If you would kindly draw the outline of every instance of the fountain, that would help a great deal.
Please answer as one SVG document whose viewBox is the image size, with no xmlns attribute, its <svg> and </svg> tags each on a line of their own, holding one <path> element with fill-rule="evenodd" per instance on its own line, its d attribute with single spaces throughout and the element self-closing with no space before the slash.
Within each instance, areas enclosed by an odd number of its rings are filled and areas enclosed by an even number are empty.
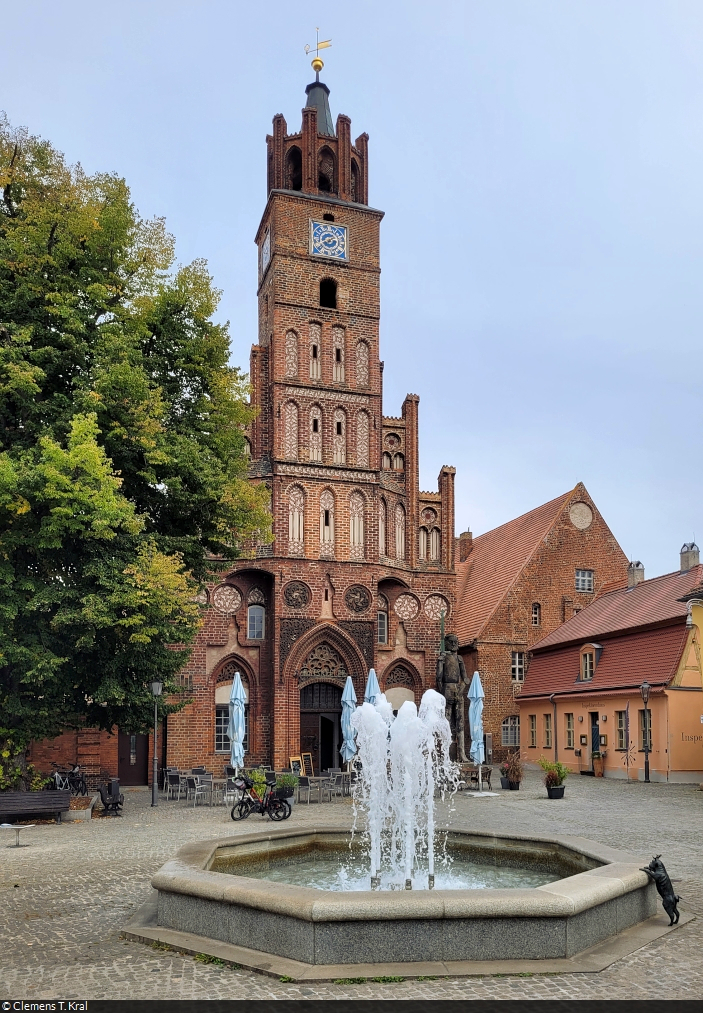
<svg viewBox="0 0 703 1013">
<path fill-rule="evenodd" d="M 451 735 L 442 695 L 428 689 L 418 708 L 411 701 L 403 704 L 395 717 L 383 694 L 357 708 L 351 718 L 357 744 L 354 828 L 351 833 L 329 827 L 272 826 L 253 833 L 187 845 L 151 881 L 159 895 L 148 925 L 129 928 L 126 935 L 219 954 L 228 943 L 237 962 L 286 974 L 324 974 L 325 968 L 345 966 L 406 966 L 409 974 L 419 961 L 441 973 L 458 973 L 472 961 L 518 960 L 539 962 L 568 958 L 651 917 L 656 911 L 656 895 L 637 857 L 579 838 L 471 831 L 434 825 L 436 796 L 456 791 L 459 770 L 449 758 Z M 191 944 L 183 933 L 197 937 Z"/>
</svg>

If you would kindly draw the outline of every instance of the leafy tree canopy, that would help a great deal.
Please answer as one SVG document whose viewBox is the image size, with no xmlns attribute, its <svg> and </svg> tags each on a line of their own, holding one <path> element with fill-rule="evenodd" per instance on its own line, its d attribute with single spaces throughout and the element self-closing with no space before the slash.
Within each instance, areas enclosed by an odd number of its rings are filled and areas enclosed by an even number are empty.
<svg viewBox="0 0 703 1013">
<path fill-rule="evenodd" d="M 0 739 L 20 753 L 30 741 L 82 724 L 135 731 L 147 726 L 152 704 L 148 683 L 158 677 L 173 692 L 188 649 L 169 646 L 191 643 L 200 621 L 193 595 L 217 558 L 233 559 L 239 543 L 256 533 L 269 537 L 268 489 L 247 483 L 243 428 L 252 420 L 245 377 L 229 364 L 228 326 L 212 322 L 219 296 L 202 260 L 174 270 L 174 244 L 161 219 L 143 221 L 136 212 L 125 181 L 111 174 L 87 175 L 80 166 L 70 166 L 48 142 L 16 130 L 0 118 L 0 602 Z"/>
</svg>

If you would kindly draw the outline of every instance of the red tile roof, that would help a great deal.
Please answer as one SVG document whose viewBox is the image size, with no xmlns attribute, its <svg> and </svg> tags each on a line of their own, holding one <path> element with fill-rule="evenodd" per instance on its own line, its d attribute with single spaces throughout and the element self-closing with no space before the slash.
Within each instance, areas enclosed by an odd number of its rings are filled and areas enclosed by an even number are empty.
<svg viewBox="0 0 703 1013">
<path fill-rule="evenodd" d="M 699 565 L 685 572 L 675 572 L 645 581 L 633 588 L 621 588 L 602 594 L 589 605 L 536 644 L 533 651 L 571 642 L 582 642 L 608 634 L 686 616 L 687 604 L 677 600 L 699 584 L 703 577 L 703 565 Z"/>
<path fill-rule="evenodd" d="M 456 565 L 458 598 L 456 629 L 460 644 L 467 644 L 478 636 L 505 596 L 573 493 L 572 489 L 567 493 L 513 520 L 474 539 L 471 553 L 466 561 Z"/>
<path fill-rule="evenodd" d="M 619 688 L 638 688 L 646 679 L 653 687 L 666 685 L 676 673 L 689 633 L 683 621 L 674 625 L 619 635 L 602 640 L 602 651 L 592 680 L 580 681 L 580 644 L 569 644 L 557 649 L 547 650 L 533 656 L 519 700 L 548 696 L 553 693 L 560 694 L 598 693 Z"/>
</svg>

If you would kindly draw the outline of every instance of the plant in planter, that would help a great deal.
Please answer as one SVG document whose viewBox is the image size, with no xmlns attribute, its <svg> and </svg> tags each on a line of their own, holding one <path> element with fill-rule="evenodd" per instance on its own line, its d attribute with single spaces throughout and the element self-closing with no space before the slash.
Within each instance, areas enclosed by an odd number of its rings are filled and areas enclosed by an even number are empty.
<svg viewBox="0 0 703 1013">
<path fill-rule="evenodd" d="M 276 796 L 281 799 L 288 799 L 292 804 L 295 800 L 294 790 L 298 784 L 298 777 L 290 773 L 282 773 L 277 776 L 276 783 Z"/>
<path fill-rule="evenodd" d="M 596 750 L 592 752 L 592 758 L 595 777 L 604 777 L 604 762 L 607 754 L 606 750 Z"/>
<path fill-rule="evenodd" d="M 564 782 L 569 772 L 568 768 L 559 761 L 553 761 L 541 756 L 538 761 L 545 774 L 544 781 L 549 798 L 554 799 L 563 798 L 564 792 Z"/>
<path fill-rule="evenodd" d="M 523 778 L 523 767 L 519 752 L 509 753 L 505 764 L 508 783 L 509 790 L 519 790 L 520 783 Z"/>
<path fill-rule="evenodd" d="M 508 772 L 509 766 L 507 761 L 504 761 L 500 766 L 500 775 L 501 785 L 502 789 L 507 790 L 509 787 Z"/>
</svg>

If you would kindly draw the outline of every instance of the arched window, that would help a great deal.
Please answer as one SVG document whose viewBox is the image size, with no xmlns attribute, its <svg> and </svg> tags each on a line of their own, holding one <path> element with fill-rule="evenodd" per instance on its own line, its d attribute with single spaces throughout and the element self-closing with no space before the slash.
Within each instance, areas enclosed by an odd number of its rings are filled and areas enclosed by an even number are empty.
<svg viewBox="0 0 703 1013">
<path fill-rule="evenodd" d="M 395 558 L 399 560 L 405 559 L 405 510 L 401 503 L 397 503 L 395 509 Z"/>
<path fill-rule="evenodd" d="M 319 406 L 316 405 L 311 408 L 310 415 L 309 454 L 310 461 L 322 461 L 322 412 Z"/>
<path fill-rule="evenodd" d="M 343 410 L 337 409 L 334 413 L 333 450 L 333 462 L 336 464 L 346 464 L 346 416 Z"/>
<path fill-rule="evenodd" d="M 337 382 L 344 382 L 345 378 L 345 339 L 344 328 L 340 327 L 332 327 L 332 334 L 333 360 L 333 380 Z"/>
<path fill-rule="evenodd" d="M 398 471 L 405 471 L 405 462 L 404 455 L 400 453 L 396 453 L 393 458 L 393 470 Z"/>
<path fill-rule="evenodd" d="M 298 456 L 298 406 L 293 402 L 287 402 L 285 408 L 284 456 L 290 460 L 297 460 Z"/>
<path fill-rule="evenodd" d="M 541 605 L 538 603 L 532 603 L 532 627 L 539 627 L 541 624 Z"/>
<path fill-rule="evenodd" d="M 330 490 L 324 490 L 320 497 L 320 555 L 329 558 L 334 555 L 334 508 L 335 504 L 334 497 Z"/>
<path fill-rule="evenodd" d="M 215 752 L 229 754 L 231 750 L 231 744 L 228 733 L 229 723 L 229 704 L 235 672 L 235 663 L 228 663 L 220 674 L 220 678 L 226 681 L 218 681 L 215 690 Z M 248 752 L 249 708 L 249 687 L 247 677 L 240 675 L 246 701 L 244 710 L 245 722 L 245 733 L 243 743 L 244 752 Z"/>
<path fill-rule="evenodd" d="M 419 560 L 423 561 L 427 559 L 428 547 L 428 531 L 422 526 L 419 531 L 418 546 L 418 556 Z"/>
<path fill-rule="evenodd" d="M 364 341 L 359 341 L 356 346 L 356 382 L 358 386 L 368 386 L 369 382 L 369 345 Z"/>
<path fill-rule="evenodd" d="M 351 494 L 349 502 L 350 518 L 350 558 L 357 560 L 364 560 L 364 499 L 361 493 L 355 492 Z"/>
<path fill-rule="evenodd" d="M 429 546 L 429 557 L 431 561 L 437 561 L 440 559 L 441 543 L 440 532 L 438 528 L 433 528 L 430 533 Z"/>
<path fill-rule="evenodd" d="M 302 190 L 302 155 L 300 149 L 294 146 L 288 152 L 286 160 L 286 189 L 298 191 Z"/>
<path fill-rule="evenodd" d="M 360 176 L 358 164 L 355 159 L 352 158 L 351 163 L 351 202 L 359 202 L 360 198 Z"/>
<path fill-rule="evenodd" d="M 325 146 L 320 150 L 318 158 L 318 189 L 323 192 L 336 193 L 337 191 L 336 183 L 335 158 L 333 153 L 330 148 Z"/>
<path fill-rule="evenodd" d="M 309 328 L 310 351 L 309 356 L 309 374 L 311 379 L 320 379 L 320 357 L 321 335 L 321 325 L 317 323 L 310 323 Z"/>
<path fill-rule="evenodd" d="M 390 470 L 392 467 L 392 460 L 391 456 L 388 452 L 384 452 L 382 456 L 382 468 L 385 470 Z"/>
<path fill-rule="evenodd" d="M 387 556 L 387 506 L 385 501 L 382 498 L 379 502 L 379 554 L 382 556 Z"/>
<path fill-rule="evenodd" d="M 289 508 L 289 537 L 288 550 L 290 556 L 302 556 L 304 552 L 304 492 L 300 486 L 294 486 L 290 489 L 288 498 Z"/>
<path fill-rule="evenodd" d="M 319 302 L 321 307 L 337 309 L 337 282 L 333 279 L 325 278 L 320 281 L 320 288 Z"/>
<path fill-rule="evenodd" d="M 377 603 L 377 644 L 388 644 L 388 602 L 384 595 L 379 595 Z"/>
<path fill-rule="evenodd" d="M 257 640 L 263 640 L 265 633 L 265 610 L 263 605 L 257 604 L 248 605 L 247 618 L 248 616 L 248 631 L 247 633 L 248 639 Z"/>
<path fill-rule="evenodd" d="M 285 346 L 285 376 L 297 378 L 298 374 L 298 337 L 295 331 L 290 330 L 286 333 Z"/>
<path fill-rule="evenodd" d="M 356 422 L 356 464 L 360 467 L 369 467 L 369 437 L 370 427 L 369 416 L 367 412 L 362 410 L 357 413 Z"/>
</svg>

